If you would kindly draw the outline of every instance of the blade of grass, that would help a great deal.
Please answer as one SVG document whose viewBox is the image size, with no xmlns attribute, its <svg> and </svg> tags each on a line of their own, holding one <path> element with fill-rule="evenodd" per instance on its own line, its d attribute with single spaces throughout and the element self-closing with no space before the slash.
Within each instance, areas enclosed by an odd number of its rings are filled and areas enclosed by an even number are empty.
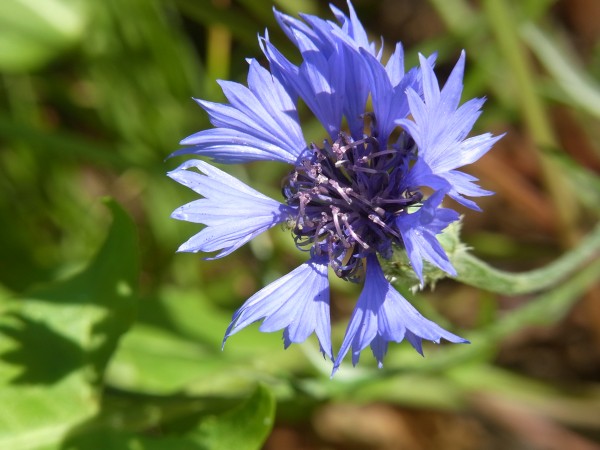
<svg viewBox="0 0 600 450">
<path fill-rule="evenodd" d="M 521 29 L 521 35 L 534 52 L 546 70 L 559 85 L 573 104 L 600 119 L 600 86 L 586 75 L 578 62 L 568 56 L 566 52 L 559 50 L 564 46 L 534 24 L 526 24 Z"/>
<path fill-rule="evenodd" d="M 560 168 L 549 159 L 543 149 L 552 148 L 558 148 L 558 142 L 552 128 L 543 103 L 537 94 L 533 68 L 519 37 L 519 24 L 506 1 L 500 0 L 485 0 L 483 4 L 483 8 L 501 51 L 516 81 L 519 91 L 518 98 L 525 122 L 538 149 L 537 154 L 541 169 L 545 186 L 552 199 L 557 216 L 558 228 L 563 245 L 570 246 L 577 240 L 575 225 L 577 214 L 570 187 Z"/>
</svg>

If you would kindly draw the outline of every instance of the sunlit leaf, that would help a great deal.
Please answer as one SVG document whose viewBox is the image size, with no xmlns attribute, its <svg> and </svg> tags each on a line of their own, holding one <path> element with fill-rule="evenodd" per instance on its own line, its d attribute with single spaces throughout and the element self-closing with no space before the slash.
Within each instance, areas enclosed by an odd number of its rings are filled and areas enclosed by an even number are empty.
<svg viewBox="0 0 600 450">
<path fill-rule="evenodd" d="M 0 320 L 0 333 L 4 336 L 0 343 L 0 383 L 5 385 L 0 393 L 0 449 L 19 450 L 45 448 L 59 442 L 72 427 L 96 414 L 99 410 L 100 384 L 104 368 L 120 337 L 129 327 L 133 320 L 135 309 L 135 294 L 138 269 L 138 255 L 135 230 L 132 222 L 117 204 L 110 202 L 110 207 L 114 216 L 113 224 L 104 245 L 86 270 L 67 280 L 54 283 L 34 291 L 20 299 L 12 301 L 4 310 Z"/>
<path fill-rule="evenodd" d="M 208 414 L 206 410 L 212 406 L 210 402 L 188 398 L 156 400 L 151 404 L 140 401 L 133 403 L 128 407 L 113 405 L 98 418 L 85 424 L 65 441 L 63 450 L 104 450 L 108 449 L 155 450 L 171 449 L 194 450 L 258 450 L 266 439 L 273 425 L 275 410 L 274 397 L 266 387 L 259 386 L 249 398 L 229 409 L 220 408 L 221 412 Z M 149 429 L 160 430 L 160 432 L 145 432 Z M 177 418 L 183 418 L 181 423 L 177 424 Z"/>
<path fill-rule="evenodd" d="M 3 0 L 0 4 L 0 70 L 15 72 L 26 71 L 37 69 L 66 48 L 76 42 L 83 35 L 86 19 L 85 13 L 82 7 L 75 2 L 64 0 L 46 0 L 42 1 L 28 0 Z"/>
<path fill-rule="evenodd" d="M 275 401 L 273 396 L 267 388 L 259 386 L 253 395 L 241 405 L 230 411 L 204 420 L 201 425 L 196 440 L 205 450 L 258 450 L 266 439 L 273 425 L 275 410 Z"/>
</svg>

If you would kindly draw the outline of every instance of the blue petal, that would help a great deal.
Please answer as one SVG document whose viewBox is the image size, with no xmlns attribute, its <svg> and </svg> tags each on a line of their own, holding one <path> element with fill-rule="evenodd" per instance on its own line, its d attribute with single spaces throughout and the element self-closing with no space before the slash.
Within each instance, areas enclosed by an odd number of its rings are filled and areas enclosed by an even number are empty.
<svg viewBox="0 0 600 450">
<path fill-rule="evenodd" d="M 301 21 L 288 15 L 282 13 L 273 8 L 274 16 L 280 27 L 284 32 L 290 41 L 292 41 L 297 48 L 301 44 L 297 41 L 296 36 L 298 32 L 309 37 L 315 42 L 320 38 L 317 35 L 308 25 Z"/>
<path fill-rule="evenodd" d="M 405 338 L 421 353 L 421 338 L 437 343 L 443 338 L 453 343 L 464 343 L 468 341 L 445 330 L 433 322 L 425 318 L 405 299 L 394 289 L 386 279 L 376 257 L 372 255 L 367 258 L 367 269 L 364 287 L 351 318 L 340 350 L 335 360 L 332 375 L 336 372 L 348 351 L 352 348 L 352 360 L 354 365 L 358 362 L 361 351 L 370 345 L 381 368 L 387 348 L 387 342 L 400 342 Z"/>
<path fill-rule="evenodd" d="M 298 95 L 322 124 L 332 140 L 336 140 L 340 131 L 346 100 L 346 83 L 345 56 L 337 37 L 332 34 L 332 24 L 314 16 L 304 15 L 303 17 L 313 28 L 308 28 L 295 19 L 279 14 L 278 20 L 286 32 L 301 52 L 303 60 L 299 67 L 292 64 L 265 38 L 261 40 L 262 49 L 269 62 L 272 72 L 288 90 L 292 96 Z M 363 107 L 366 100 L 367 92 L 362 79 L 360 79 L 361 96 L 363 100 Z M 355 91 L 350 95 L 356 95 Z"/>
<path fill-rule="evenodd" d="M 303 55 L 308 52 L 317 51 L 321 53 L 328 59 L 334 58 L 334 70 L 342 75 L 336 85 L 338 90 L 343 90 L 343 112 L 347 120 L 350 133 L 356 141 L 364 137 L 364 120 L 363 116 L 367 99 L 369 94 L 369 80 L 361 57 L 358 51 L 359 48 L 364 48 L 370 51 L 374 51 L 374 46 L 369 43 L 366 35 L 350 3 L 351 19 L 342 20 L 343 29 L 328 21 L 325 21 L 315 16 L 301 15 L 312 27 L 317 37 L 312 39 L 313 47 L 305 45 L 301 48 Z M 332 5 L 332 10 L 336 11 Z M 311 40 L 310 36 L 306 36 Z"/>
<path fill-rule="evenodd" d="M 312 112 L 319 120 L 333 140 L 337 139 L 341 126 L 343 113 L 345 78 L 345 71 L 340 69 L 343 65 L 343 54 L 340 50 L 333 52 L 329 57 L 325 57 L 317 48 L 303 52 L 304 61 L 301 65 L 297 76 L 287 75 L 286 82 L 293 87 Z M 306 37 L 298 36 L 298 40 L 306 40 Z"/>
<path fill-rule="evenodd" d="M 295 89 L 287 80 L 290 77 L 298 76 L 299 69 L 286 58 L 275 46 L 270 43 L 268 33 L 264 32 L 266 36 L 259 38 L 259 44 L 269 64 L 270 70 L 273 75 L 282 85 L 294 103 L 298 100 L 298 94 Z"/>
<path fill-rule="evenodd" d="M 323 353 L 332 360 L 332 352 L 330 332 L 329 286 L 327 275 L 328 262 L 324 259 L 314 258 L 286 275 L 265 287 L 247 300 L 233 316 L 232 321 L 225 334 L 223 345 L 228 338 L 250 324 L 265 318 L 260 328 L 262 332 L 271 332 L 284 329 L 284 341 L 286 348 L 292 343 L 301 343 L 315 331 Z"/>
<path fill-rule="evenodd" d="M 422 273 L 423 265 L 422 261 L 426 260 L 443 270 L 452 275 L 456 275 L 456 272 L 452 266 L 443 248 L 435 237 L 451 223 L 459 219 L 459 214 L 453 210 L 439 207 L 446 192 L 440 189 L 427 199 L 419 210 L 411 214 L 405 212 L 396 218 L 396 225 L 401 234 L 410 262 L 423 285 L 424 280 Z"/>
<path fill-rule="evenodd" d="M 375 133 L 381 144 L 384 147 L 390 134 L 397 125 L 395 121 L 408 115 L 409 109 L 404 89 L 395 89 L 390 80 L 388 74 L 385 69 L 377 59 L 368 53 L 363 51 L 362 53 L 370 76 L 371 93 L 373 106 L 373 110 L 376 120 L 376 129 Z"/>
<path fill-rule="evenodd" d="M 190 154 L 208 155 L 221 162 L 234 162 L 258 160 L 275 160 L 294 164 L 306 147 L 294 102 L 282 84 L 256 61 L 251 59 L 248 77 L 248 87 L 229 81 L 220 81 L 221 87 L 230 104 L 221 104 L 200 100 L 196 100 L 207 112 L 212 123 L 217 129 L 201 131 L 183 140 L 181 145 L 191 145 L 191 148 L 180 150 L 173 155 Z M 229 140 L 235 147 L 227 151 Z"/>
<path fill-rule="evenodd" d="M 492 195 L 493 192 L 485 190 L 481 188 L 473 182 L 478 181 L 477 177 L 458 171 L 453 170 L 446 173 L 445 178 L 450 181 L 452 185 L 460 188 L 460 192 L 470 196 L 481 196 Z"/>
<path fill-rule="evenodd" d="M 304 62 L 298 67 L 294 66 L 271 45 L 267 39 L 263 40 L 263 50 L 271 65 L 271 70 L 294 95 L 298 94 L 324 126 L 332 139 L 336 139 L 340 130 L 342 116 L 346 117 L 350 133 L 355 140 L 362 139 L 364 134 L 364 121 L 363 116 L 369 92 L 369 82 L 365 67 L 358 50 L 362 48 L 373 54 L 376 47 L 369 42 L 365 31 L 357 17 L 351 4 L 349 2 L 350 19 L 332 5 L 332 10 L 342 24 L 341 28 L 333 23 L 311 15 L 300 15 L 306 23 L 275 11 L 276 19 L 286 34 L 301 52 Z"/>
<path fill-rule="evenodd" d="M 476 211 L 481 210 L 475 202 L 464 197 L 463 195 L 472 196 L 484 196 L 493 195 L 493 192 L 483 189 L 474 183 L 479 180 L 471 175 L 455 170 L 434 174 L 431 168 L 424 160 L 419 158 L 410 171 L 404 181 L 407 186 L 427 186 L 435 190 L 445 190 L 449 196 L 459 203 L 467 207 Z"/>
<path fill-rule="evenodd" d="M 346 19 L 344 26 L 348 28 L 345 32 L 332 23 L 311 15 L 302 15 L 305 21 L 312 27 L 307 30 L 306 26 L 302 26 L 296 21 L 291 22 L 294 30 L 288 33 L 293 36 L 293 40 L 301 51 L 305 59 L 311 59 L 311 53 L 317 52 L 322 55 L 325 59 L 333 61 L 334 72 L 338 78 L 334 84 L 334 88 L 337 92 L 342 91 L 343 104 L 342 111 L 347 120 L 351 135 L 357 140 L 363 138 L 364 130 L 364 121 L 363 116 L 369 92 L 369 82 L 362 58 L 357 50 L 364 45 L 370 48 L 365 34 L 350 4 L 351 12 L 356 20 Z M 337 108 L 329 114 L 330 119 L 318 116 L 326 126 L 329 132 L 339 132 L 339 128 L 332 130 L 327 127 L 327 123 L 332 123 L 335 127 L 339 127 L 337 119 L 341 112 Z M 326 101 L 323 105 L 308 106 L 314 111 L 320 111 L 330 103 Z M 312 95 L 310 90 L 305 90 L 301 97 L 307 96 L 311 99 Z M 341 41 L 345 42 L 346 46 L 340 45 Z"/>
<path fill-rule="evenodd" d="M 380 145 L 384 146 L 389 136 L 398 125 L 398 119 L 407 117 L 410 112 L 406 91 L 420 91 L 421 75 L 419 69 L 412 69 L 404 75 L 403 60 L 403 50 L 399 44 L 385 68 L 376 58 L 365 51 L 361 51 L 369 75 L 373 108 L 376 120 L 374 132 L 379 140 Z"/>
<path fill-rule="evenodd" d="M 292 42 L 303 52 L 307 50 L 306 43 L 298 39 L 299 34 L 305 36 L 327 59 L 337 47 L 336 39 L 340 39 L 354 48 L 364 48 L 374 55 L 376 50 L 374 43 L 369 42 L 366 32 L 355 12 L 351 2 L 347 2 L 350 14 L 350 19 L 340 10 L 331 4 L 330 7 L 336 17 L 341 24 L 341 27 L 330 21 L 322 19 L 317 16 L 306 14 L 300 14 L 305 23 L 274 10 L 276 19 L 280 26 Z"/>
<path fill-rule="evenodd" d="M 369 41 L 367 34 L 354 9 L 352 3 L 348 0 L 347 4 L 349 9 L 350 19 L 340 10 L 333 5 L 330 5 L 331 10 L 342 25 L 342 31 L 354 41 L 357 45 L 359 47 L 367 49 L 371 54 L 375 55 L 375 45 Z"/>
<path fill-rule="evenodd" d="M 202 155 L 208 156 L 215 161 L 221 163 L 241 163 L 260 160 L 278 161 L 292 163 L 292 156 L 278 143 L 272 143 L 260 137 L 256 137 L 250 134 L 227 128 L 214 128 L 201 131 L 183 140 L 182 145 L 194 145 L 189 148 L 184 148 L 175 152 L 170 156 L 178 156 L 186 154 Z"/>
<path fill-rule="evenodd" d="M 347 48 L 343 48 L 342 51 L 344 66 L 354 68 L 351 70 L 347 70 L 345 76 L 345 89 L 343 109 L 351 136 L 356 140 L 362 139 L 364 135 L 364 116 L 366 104 L 369 94 L 370 89 L 369 76 L 362 59 L 361 55 Z"/>
<path fill-rule="evenodd" d="M 489 195 L 489 192 L 479 188 L 472 183 L 476 179 L 470 178 L 455 169 L 475 162 L 488 151 L 503 135 L 495 137 L 488 133 L 465 139 L 480 114 L 484 99 L 473 99 L 458 107 L 463 87 L 462 82 L 466 54 L 462 52 L 460 58 L 442 90 L 440 90 L 431 62 L 420 55 L 422 78 L 422 99 L 419 91 L 409 88 L 407 94 L 412 119 L 403 118 L 395 122 L 400 125 L 411 135 L 418 147 L 418 160 L 408 176 L 407 183 L 419 186 L 437 187 L 440 176 L 450 184 L 449 195 L 464 205 L 473 209 L 478 209 L 475 203 L 464 198 L 463 195 L 474 196 Z"/>
<path fill-rule="evenodd" d="M 397 86 L 400 82 L 404 76 L 404 54 L 402 45 L 399 41 L 396 45 L 394 53 L 390 57 L 385 67 L 387 73 L 392 86 Z"/>
<path fill-rule="evenodd" d="M 318 50 L 321 53 L 327 58 L 334 52 L 335 52 L 338 46 L 336 38 L 332 34 L 335 25 L 331 22 L 320 18 L 321 17 L 305 14 L 299 14 L 307 23 L 311 28 L 311 33 L 305 35 L 306 39 L 303 41 L 298 41 L 298 47 L 303 54 L 308 51 Z"/>
<path fill-rule="evenodd" d="M 290 208 L 263 195 L 226 173 L 202 161 L 190 160 L 168 173 L 169 177 L 193 190 L 204 197 L 176 209 L 172 214 L 173 218 L 207 225 L 204 229 L 180 246 L 179 252 L 210 252 L 221 251 L 215 256 L 207 259 L 220 258 L 229 254 L 256 236 L 277 224 L 287 220 L 290 214 Z M 195 167 L 200 173 L 188 170 Z"/>
</svg>

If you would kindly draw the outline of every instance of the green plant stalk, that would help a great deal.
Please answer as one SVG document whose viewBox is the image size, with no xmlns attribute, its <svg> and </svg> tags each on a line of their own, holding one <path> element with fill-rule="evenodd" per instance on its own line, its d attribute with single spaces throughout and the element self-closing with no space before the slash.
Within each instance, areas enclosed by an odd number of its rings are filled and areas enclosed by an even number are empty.
<svg viewBox="0 0 600 450">
<path fill-rule="evenodd" d="M 580 268 L 600 256 L 600 224 L 573 249 L 567 252 L 558 259 L 542 268 L 520 273 L 511 273 L 496 269 L 467 252 L 458 252 L 452 257 L 452 262 L 459 275 L 455 279 L 459 281 L 488 291 L 506 295 L 519 295 L 542 291 L 556 286 L 573 275 Z"/>
<path fill-rule="evenodd" d="M 511 16 L 507 0 L 487 0 L 482 3 L 489 23 L 495 35 L 500 49 L 504 56 L 517 83 L 521 109 L 537 150 L 537 156 L 540 163 L 545 186 L 552 199 L 557 215 L 558 229 L 564 246 L 570 246 L 576 241 L 575 222 L 577 215 L 568 182 L 558 166 L 544 154 L 544 149 L 553 149 L 558 147 L 557 141 L 541 101 L 537 94 L 533 71 L 519 37 L 519 32 L 515 18 Z"/>
</svg>

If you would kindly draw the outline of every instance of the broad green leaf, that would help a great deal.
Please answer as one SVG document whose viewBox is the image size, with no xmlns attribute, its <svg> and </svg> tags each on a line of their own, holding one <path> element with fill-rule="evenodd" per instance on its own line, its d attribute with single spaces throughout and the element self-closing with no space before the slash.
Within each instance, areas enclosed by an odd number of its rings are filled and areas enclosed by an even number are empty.
<svg viewBox="0 0 600 450">
<path fill-rule="evenodd" d="M 65 0 L 3 0 L 0 4 L 0 70 L 15 72 L 35 70 L 47 62 L 66 48 L 78 41 L 84 32 L 86 18 L 82 7 L 74 2 Z"/>
<path fill-rule="evenodd" d="M 145 450 L 179 449 L 192 450 L 248 450 L 259 449 L 271 430 L 274 421 L 275 405 L 274 397 L 267 388 L 259 386 L 250 397 L 236 406 L 230 407 L 231 401 L 221 401 L 218 405 L 214 401 L 184 397 L 154 397 L 140 398 L 125 405 L 123 400 L 111 405 L 105 405 L 102 414 L 82 426 L 66 439 L 62 449 L 67 450 L 95 450 L 118 449 Z M 159 435 L 155 432 L 145 433 L 149 430 L 160 430 Z"/>
<path fill-rule="evenodd" d="M 60 450 L 171 450 L 205 450 L 189 438 L 176 436 L 153 438 L 138 435 L 134 433 L 102 428 L 68 441 Z"/>
<path fill-rule="evenodd" d="M 121 208 L 114 203 L 109 203 L 114 219 L 105 243 L 87 269 L 72 278 L 46 286 L 8 304 L 0 317 L 0 333 L 5 336 L 0 342 L 0 383 L 4 385 L 0 393 L 0 448 L 15 450 L 50 448 L 61 440 L 72 427 L 96 414 L 99 409 L 100 383 L 105 366 L 120 337 L 129 327 L 133 320 L 135 309 L 135 288 L 138 270 L 138 255 L 134 225 Z"/>
<path fill-rule="evenodd" d="M 145 325 L 136 325 L 123 339 L 116 354 L 109 367 L 107 375 L 107 382 L 116 387 L 144 393 L 165 395 L 174 394 L 183 390 L 194 382 L 204 379 L 211 380 L 211 388 L 213 392 L 226 378 L 228 362 L 223 360 L 222 356 L 196 342 L 184 339 L 170 332 L 158 328 Z"/>
<path fill-rule="evenodd" d="M 228 344 L 232 351 L 222 351 L 219 346 L 200 341 L 181 337 L 174 333 L 157 327 L 137 324 L 123 339 L 108 368 L 106 382 L 114 387 L 140 393 L 156 395 L 172 395 L 178 393 L 197 396 L 205 395 L 220 396 L 228 398 L 240 395 L 258 382 L 268 382 L 282 395 L 287 394 L 287 382 L 277 376 L 308 368 L 307 360 L 301 355 L 298 345 L 284 351 L 279 339 L 251 329 L 245 330 L 247 338 L 240 340 L 244 347 L 234 349 L 235 343 Z M 260 346 L 260 343 L 266 341 L 265 337 L 270 338 L 277 347 L 273 345 Z M 243 348 L 249 349 L 244 355 Z"/>
<path fill-rule="evenodd" d="M 204 419 L 200 426 L 195 440 L 206 450 L 258 450 L 267 438 L 273 425 L 275 412 L 275 400 L 270 391 L 265 387 L 259 386 L 252 396 L 241 405 L 223 414 Z"/>
</svg>

